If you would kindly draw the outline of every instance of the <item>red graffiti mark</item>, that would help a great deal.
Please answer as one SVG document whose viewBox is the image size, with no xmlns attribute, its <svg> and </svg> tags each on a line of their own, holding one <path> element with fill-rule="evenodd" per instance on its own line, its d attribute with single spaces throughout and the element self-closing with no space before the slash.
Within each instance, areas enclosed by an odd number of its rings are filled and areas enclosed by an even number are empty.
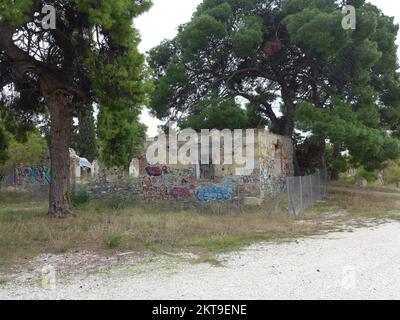
<svg viewBox="0 0 400 320">
<path fill-rule="evenodd" d="M 186 188 L 183 188 L 177 187 L 173 189 L 172 193 L 174 197 L 188 197 L 190 195 L 190 191 Z"/>
<path fill-rule="evenodd" d="M 244 187 L 245 191 L 250 193 L 254 193 L 255 194 L 260 192 L 260 191 L 259 187 L 255 184 L 246 184 Z"/>
<path fill-rule="evenodd" d="M 152 167 L 150 166 L 145 168 L 146 171 L 149 176 L 161 176 L 163 173 L 163 169 L 159 167 L 154 167 L 156 166 Z"/>
</svg>

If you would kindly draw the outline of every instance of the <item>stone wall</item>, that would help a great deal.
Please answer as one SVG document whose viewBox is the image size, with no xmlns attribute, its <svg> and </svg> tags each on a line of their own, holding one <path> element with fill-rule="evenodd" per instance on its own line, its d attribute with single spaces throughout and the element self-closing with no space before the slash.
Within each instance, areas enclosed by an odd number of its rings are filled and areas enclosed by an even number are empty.
<svg viewBox="0 0 400 320">
<path fill-rule="evenodd" d="M 261 132 L 257 137 L 255 156 L 255 168 L 247 175 L 235 176 L 237 166 L 231 165 L 217 165 L 213 167 L 214 174 L 212 179 L 200 179 L 198 174 L 199 169 L 196 165 L 190 166 L 175 165 L 163 166 L 152 166 L 147 164 L 144 156 L 132 161 L 128 171 L 124 172 L 123 168 L 116 168 L 109 170 L 103 169 L 96 163 L 100 168 L 91 171 L 97 173 L 95 181 L 86 185 L 93 198 L 102 198 L 113 195 L 129 199 L 150 202 L 177 201 L 184 202 L 196 202 L 205 203 L 219 201 L 231 201 L 238 198 L 247 198 L 268 199 L 281 193 L 285 188 L 286 177 L 293 175 L 293 147 L 290 139 L 265 132 Z"/>
</svg>

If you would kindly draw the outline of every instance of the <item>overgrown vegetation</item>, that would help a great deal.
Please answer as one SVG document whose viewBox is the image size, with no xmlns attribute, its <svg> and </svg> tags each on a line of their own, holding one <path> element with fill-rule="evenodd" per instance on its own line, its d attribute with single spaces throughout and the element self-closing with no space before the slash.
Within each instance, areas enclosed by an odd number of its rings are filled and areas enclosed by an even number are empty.
<svg viewBox="0 0 400 320">
<path fill-rule="evenodd" d="M 384 171 L 384 178 L 386 183 L 391 184 L 395 184 L 399 189 L 400 185 L 400 165 L 398 160 L 398 162 L 394 161 L 390 161 L 388 164 L 387 168 Z"/>
<path fill-rule="evenodd" d="M 74 186 L 73 185 L 71 192 L 71 200 L 72 202 L 75 207 L 79 207 L 90 202 L 90 196 L 86 189 L 82 188 L 77 188 Z"/>
<path fill-rule="evenodd" d="M 311 210 L 302 221 L 288 219 L 285 208 L 276 209 L 274 214 L 269 214 L 270 209 L 253 208 L 239 214 L 224 212 L 217 214 L 192 210 L 179 210 L 165 206 L 129 204 L 121 208 L 112 208 L 107 201 L 95 201 L 77 206 L 77 218 L 60 220 L 48 220 L 45 202 L 33 202 L 24 194 L 1 192 L 0 198 L 0 269 L 8 264 L 43 253 L 61 253 L 80 250 L 85 250 L 109 253 L 115 251 L 122 252 L 131 251 L 139 253 L 149 252 L 167 252 L 182 251 L 195 253 L 203 260 L 212 260 L 215 253 L 237 249 L 255 242 L 264 241 L 292 239 L 337 229 L 338 225 L 359 217 L 375 218 L 380 217 L 394 217 L 398 212 L 398 200 L 389 198 L 382 199 L 377 197 L 336 193 L 330 194 L 326 202 L 321 203 Z M 344 214 L 332 223 L 325 223 L 339 212 Z"/>
</svg>

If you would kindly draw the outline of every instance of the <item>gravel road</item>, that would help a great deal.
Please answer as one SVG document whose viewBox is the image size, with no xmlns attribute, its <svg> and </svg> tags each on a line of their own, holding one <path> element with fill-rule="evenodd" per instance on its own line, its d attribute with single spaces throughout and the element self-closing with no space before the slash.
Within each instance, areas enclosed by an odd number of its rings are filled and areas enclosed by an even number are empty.
<svg viewBox="0 0 400 320">
<path fill-rule="evenodd" d="M 163 257 L 145 262 L 133 262 L 112 268 L 106 272 L 59 278 L 55 289 L 44 289 L 33 283 L 19 282 L 0 285 L 0 299 L 200 299 L 380 299 L 400 299 L 400 222 L 391 222 L 385 224 L 368 228 L 356 229 L 352 232 L 336 233 L 304 239 L 295 242 L 276 244 L 257 244 L 239 252 L 220 256 L 222 266 L 212 266 L 208 264 L 195 265 L 182 258 Z"/>
</svg>

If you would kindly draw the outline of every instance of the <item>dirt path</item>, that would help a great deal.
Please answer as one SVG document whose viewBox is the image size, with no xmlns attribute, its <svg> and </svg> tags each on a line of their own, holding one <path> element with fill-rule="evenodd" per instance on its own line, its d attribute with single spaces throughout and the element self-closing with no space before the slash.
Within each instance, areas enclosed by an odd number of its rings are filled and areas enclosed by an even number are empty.
<svg viewBox="0 0 400 320">
<path fill-rule="evenodd" d="M 296 242 L 277 244 L 257 244 L 239 252 L 220 256 L 223 266 L 212 266 L 208 264 L 194 265 L 180 258 L 163 258 L 139 262 L 133 261 L 111 269 L 106 272 L 59 279 L 55 289 L 42 289 L 35 283 L 13 283 L 0 285 L 0 299 L 400 299 L 400 223 L 392 222 L 371 228 L 357 229 L 353 232 L 337 233 L 300 240 Z"/>
</svg>

